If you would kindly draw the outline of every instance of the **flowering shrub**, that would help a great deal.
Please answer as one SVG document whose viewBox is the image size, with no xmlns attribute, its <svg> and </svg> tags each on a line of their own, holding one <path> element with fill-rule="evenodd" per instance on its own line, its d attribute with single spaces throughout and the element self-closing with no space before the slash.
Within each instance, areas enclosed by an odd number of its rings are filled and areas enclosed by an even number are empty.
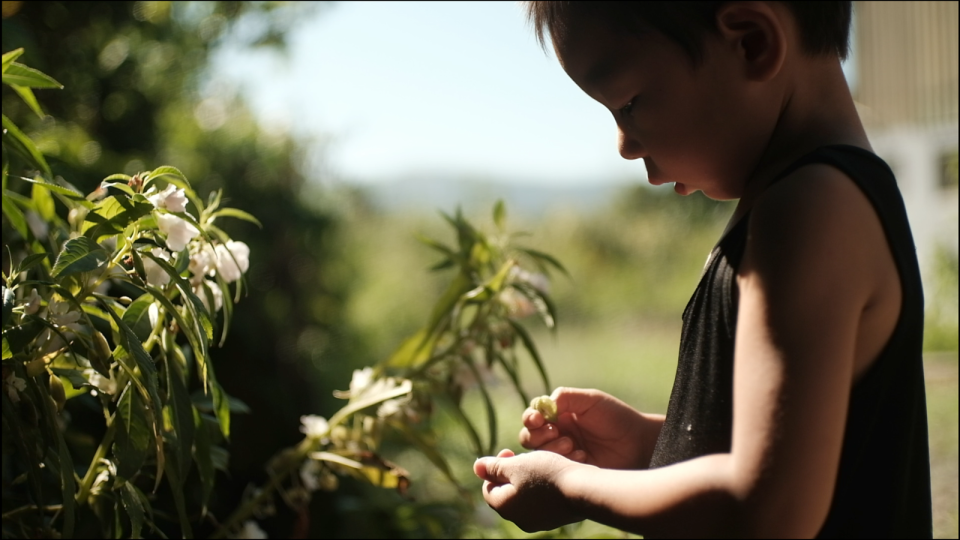
<svg viewBox="0 0 960 540">
<path fill-rule="evenodd" d="M 191 526 L 183 494 L 185 480 L 195 462 L 202 485 L 204 506 L 213 486 L 216 468 L 225 469 L 227 452 L 219 443 L 229 437 L 232 402 L 217 381 L 210 358 L 210 346 L 226 338 L 234 305 L 241 297 L 250 254 L 246 244 L 233 240 L 218 226 L 224 217 L 258 221 L 239 209 L 222 207 L 220 191 L 201 202 L 180 170 L 167 165 L 131 176 L 118 174 L 107 177 L 95 191 L 85 196 L 63 178 L 56 177 L 32 140 L 3 115 L 3 241 L 5 253 L 3 280 L 3 346 L 4 536 L 72 536 L 80 507 L 88 507 L 99 520 L 105 537 L 138 536 L 146 529 L 155 530 L 153 502 L 160 483 L 168 482 L 183 534 L 190 537 Z M 94 435 L 72 432 L 65 402 L 87 393 L 104 416 L 103 433 L 94 443 L 89 466 L 76 469 L 66 437 L 89 439 Z M 19 49 L 3 55 L 3 82 L 13 88 L 37 114 L 44 116 L 30 88 L 59 88 L 60 84 L 48 76 L 14 61 L 23 51 Z M 29 183 L 29 196 L 8 188 L 8 180 Z M 194 379 L 203 390 L 193 395 L 187 391 Z M 7 175 L 12 165 L 28 175 Z"/>
<path fill-rule="evenodd" d="M 501 374 L 508 378 L 524 404 L 530 402 L 520 379 L 518 350 L 523 349 L 539 371 L 546 393 L 551 389 L 538 349 L 520 319 L 536 315 L 551 329 L 555 328 L 556 313 L 549 295 L 547 273 L 551 268 L 566 272 L 556 260 L 541 252 L 516 246 L 505 229 L 505 209 L 499 201 L 492 212 L 497 232 L 489 236 L 472 225 L 458 211 L 455 216 L 443 215 L 456 232 L 457 243 L 452 247 L 428 238 L 421 239 L 442 255 L 434 270 L 452 269 L 455 273 L 424 327 L 402 342 L 392 355 L 376 365 L 354 371 L 348 389 L 334 394 L 348 402 L 328 419 L 315 414 L 301 417 L 304 438 L 297 446 L 280 451 L 266 466 L 271 477 L 265 486 L 248 490 L 245 502 L 221 526 L 214 536 L 259 534 L 260 529 L 253 517 L 270 513 L 275 493 L 294 509 L 303 509 L 317 489 L 334 490 L 338 485 L 338 475 L 347 475 L 404 493 L 411 482 L 405 469 L 381 457 L 380 444 L 387 432 L 399 436 L 430 459 L 451 482 L 457 483 L 444 456 L 440 453 L 429 420 L 436 406 L 447 406 L 462 425 L 476 456 L 495 453 L 497 425 L 494 403 L 487 386 Z M 464 393 L 474 389 L 481 394 L 486 410 L 486 437 L 461 407 Z"/>
<path fill-rule="evenodd" d="M 268 462 L 269 483 L 250 490 L 235 512 L 220 523 L 205 510 L 219 469 L 226 472 L 231 413 L 246 407 L 228 396 L 217 380 L 210 357 L 210 347 L 227 338 L 234 307 L 243 294 L 250 257 L 248 245 L 230 238 L 219 226 L 224 217 L 260 223 L 247 212 L 223 206 L 219 190 L 202 202 L 181 171 L 169 165 L 132 175 L 108 175 L 92 193 L 83 194 L 61 176 L 55 176 L 32 140 L 3 115 L 3 383 L 3 537 L 69 537 L 93 519 L 103 537 L 139 537 L 145 532 L 164 537 L 154 517 L 175 518 L 187 538 L 198 515 L 185 498 L 188 476 L 200 481 L 200 516 L 219 526 L 212 536 L 266 537 L 254 518 L 269 512 L 276 494 L 294 508 L 303 508 L 316 490 L 335 490 L 343 474 L 404 492 L 410 483 L 406 470 L 380 456 L 384 435 L 398 435 L 420 450 L 455 484 L 429 421 L 436 406 L 448 407 L 462 424 L 477 456 L 496 450 L 496 415 L 487 384 L 505 374 L 524 403 L 529 401 L 520 379 L 521 348 L 535 365 L 547 392 L 551 389 L 536 346 L 520 320 L 536 315 L 550 328 L 555 328 L 556 314 L 548 293 L 547 271 L 563 267 L 549 255 L 514 245 L 505 228 L 504 204 L 494 206 L 495 235 L 481 232 L 458 213 L 444 216 L 457 234 L 454 246 L 424 238 L 443 257 L 433 268 L 454 272 L 425 325 L 379 364 L 355 371 L 346 390 L 335 393 L 346 405 L 330 417 L 302 416 L 303 442 L 279 452 Z M 22 49 L 3 54 L 3 80 L 42 118 L 43 113 L 31 89 L 61 87 L 52 77 L 15 62 Z M 104 418 L 97 430 L 77 429 L 65 404 L 78 398 Z M 466 391 L 479 391 L 486 406 L 486 437 L 461 406 Z M 168 492 L 174 509 L 161 508 Z"/>
</svg>

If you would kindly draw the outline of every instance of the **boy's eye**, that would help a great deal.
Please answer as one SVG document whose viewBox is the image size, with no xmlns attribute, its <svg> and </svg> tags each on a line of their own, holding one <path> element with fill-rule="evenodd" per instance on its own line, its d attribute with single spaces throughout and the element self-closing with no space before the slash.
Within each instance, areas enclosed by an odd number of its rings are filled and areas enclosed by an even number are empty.
<svg viewBox="0 0 960 540">
<path fill-rule="evenodd" d="M 620 108 L 618 111 L 622 117 L 626 117 L 631 113 L 635 98 L 630 100 L 627 104 Z"/>
</svg>

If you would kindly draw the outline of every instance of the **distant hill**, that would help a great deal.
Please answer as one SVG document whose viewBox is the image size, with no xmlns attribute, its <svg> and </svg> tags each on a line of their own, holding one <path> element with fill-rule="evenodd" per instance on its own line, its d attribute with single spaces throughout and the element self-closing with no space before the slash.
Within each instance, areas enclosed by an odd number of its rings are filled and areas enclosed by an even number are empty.
<svg viewBox="0 0 960 540">
<path fill-rule="evenodd" d="M 459 205 L 467 212 L 490 208 L 497 199 L 503 199 L 510 211 L 534 218 L 551 209 L 562 208 L 584 213 L 600 209 L 610 204 L 614 197 L 632 184 L 626 183 L 603 183 L 576 186 L 562 185 L 554 186 L 531 182 L 461 178 L 419 177 L 374 184 L 364 184 L 361 189 L 378 209 L 385 212 L 432 212 L 438 209 L 451 212 Z"/>
</svg>

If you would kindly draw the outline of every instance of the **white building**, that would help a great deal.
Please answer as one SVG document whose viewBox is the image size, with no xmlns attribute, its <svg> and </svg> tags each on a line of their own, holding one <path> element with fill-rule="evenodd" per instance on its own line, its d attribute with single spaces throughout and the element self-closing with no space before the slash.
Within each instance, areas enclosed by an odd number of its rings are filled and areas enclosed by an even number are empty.
<svg viewBox="0 0 960 540">
<path fill-rule="evenodd" d="M 852 63 L 851 85 L 874 150 L 891 165 L 901 186 L 925 278 L 930 277 L 938 249 L 946 249 L 956 257 L 958 253 L 958 182 L 957 178 L 958 126 L 958 2 L 854 2 L 854 56 Z"/>
</svg>

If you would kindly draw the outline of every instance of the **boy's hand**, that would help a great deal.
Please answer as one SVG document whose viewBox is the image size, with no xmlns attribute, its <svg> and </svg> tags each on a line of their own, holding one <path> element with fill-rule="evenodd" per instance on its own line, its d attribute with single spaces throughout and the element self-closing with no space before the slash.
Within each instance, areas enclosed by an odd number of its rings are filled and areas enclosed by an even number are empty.
<svg viewBox="0 0 960 540">
<path fill-rule="evenodd" d="M 482 457 L 474 463 L 474 473 L 484 481 L 482 491 L 485 501 L 504 518 L 513 522 L 526 532 L 549 530 L 584 519 L 558 485 L 564 471 L 577 464 L 550 452 L 533 452 L 517 455 L 505 448 L 495 457 Z"/>
<path fill-rule="evenodd" d="M 522 446 L 532 450 L 544 450 L 556 453 L 571 460 L 611 469 L 642 469 L 648 465 L 662 420 L 644 415 L 618 399 L 598 390 L 559 387 L 550 395 L 557 407 L 557 422 L 547 422 L 542 413 L 534 408 L 527 408 L 522 415 L 523 427 L 520 432 L 519 439 Z"/>
</svg>

